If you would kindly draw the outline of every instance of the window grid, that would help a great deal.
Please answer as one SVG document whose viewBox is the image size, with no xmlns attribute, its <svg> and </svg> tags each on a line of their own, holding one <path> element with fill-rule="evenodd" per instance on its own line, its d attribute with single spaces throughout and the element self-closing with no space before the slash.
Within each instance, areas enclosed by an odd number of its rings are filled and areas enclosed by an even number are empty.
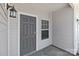
<svg viewBox="0 0 79 59">
<path fill-rule="evenodd" d="M 42 40 L 45 39 L 49 38 L 49 21 L 47 20 L 42 20 L 41 23 L 42 24 L 41 27 L 41 34 Z"/>
</svg>

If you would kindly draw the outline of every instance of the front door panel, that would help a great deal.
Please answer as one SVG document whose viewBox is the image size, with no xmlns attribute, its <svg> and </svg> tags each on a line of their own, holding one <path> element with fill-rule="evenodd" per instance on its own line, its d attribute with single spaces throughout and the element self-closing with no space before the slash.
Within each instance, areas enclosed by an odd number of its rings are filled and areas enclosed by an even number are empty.
<svg viewBox="0 0 79 59">
<path fill-rule="evenodd" d="M 20 17 L 20 55 L 23 55 L 31 52 L 35 50 L 36 50 L 36 17 L 35 17 L 24 15 L 21 14 Z"/>
</svg>

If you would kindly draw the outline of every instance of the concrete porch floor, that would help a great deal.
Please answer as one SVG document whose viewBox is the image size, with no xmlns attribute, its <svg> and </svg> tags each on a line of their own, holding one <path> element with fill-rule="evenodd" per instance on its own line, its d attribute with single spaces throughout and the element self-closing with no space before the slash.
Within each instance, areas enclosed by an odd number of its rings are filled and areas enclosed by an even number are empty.
<svg viewBox="0 0 79 59">
<path fill-rule="evenodd" d="M 73 56 L 73 55 L 67 52 L 55 47 L 51 45 L 52 46 L 49 46 L 41 50 L 34 53 L 28 56 Z"/>
</svg>

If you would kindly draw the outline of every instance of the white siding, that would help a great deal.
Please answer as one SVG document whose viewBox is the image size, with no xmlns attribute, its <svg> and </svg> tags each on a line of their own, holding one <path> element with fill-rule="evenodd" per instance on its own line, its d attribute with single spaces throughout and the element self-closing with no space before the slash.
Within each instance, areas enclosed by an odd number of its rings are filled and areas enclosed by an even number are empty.
<svg viewBox="0 0 79 59">
<path fill-rule="evenodd" d="M 4 13 L 3 10 L 4 9 L 5 12 L 6 10 L 4 8 L 2 10 L 1 5 L 3 6 L 3 4 L 0 4 L 0 56 L 7 56 L 8 54 L 8 22 L 4 20 L 7 20 L 7 18 Z M 7 13 L 6 12 L 6 14 L 7 14 Z"/>
</svg>

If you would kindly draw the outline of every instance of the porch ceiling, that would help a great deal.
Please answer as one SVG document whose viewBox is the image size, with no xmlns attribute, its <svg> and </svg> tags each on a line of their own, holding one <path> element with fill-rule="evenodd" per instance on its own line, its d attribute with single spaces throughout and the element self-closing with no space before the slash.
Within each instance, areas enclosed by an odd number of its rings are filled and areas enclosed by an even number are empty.
<svg viewBox="0 0 79 59">
<path fill-rule="evenodd" d="M 21 9 L 22 10 L 28 10 L 40 12 L 46 13 L 55 11 L 64 7 L 68 4 L 66 3 L 16 3 L 15 5 L 16 7 Z"/>
</svg>

